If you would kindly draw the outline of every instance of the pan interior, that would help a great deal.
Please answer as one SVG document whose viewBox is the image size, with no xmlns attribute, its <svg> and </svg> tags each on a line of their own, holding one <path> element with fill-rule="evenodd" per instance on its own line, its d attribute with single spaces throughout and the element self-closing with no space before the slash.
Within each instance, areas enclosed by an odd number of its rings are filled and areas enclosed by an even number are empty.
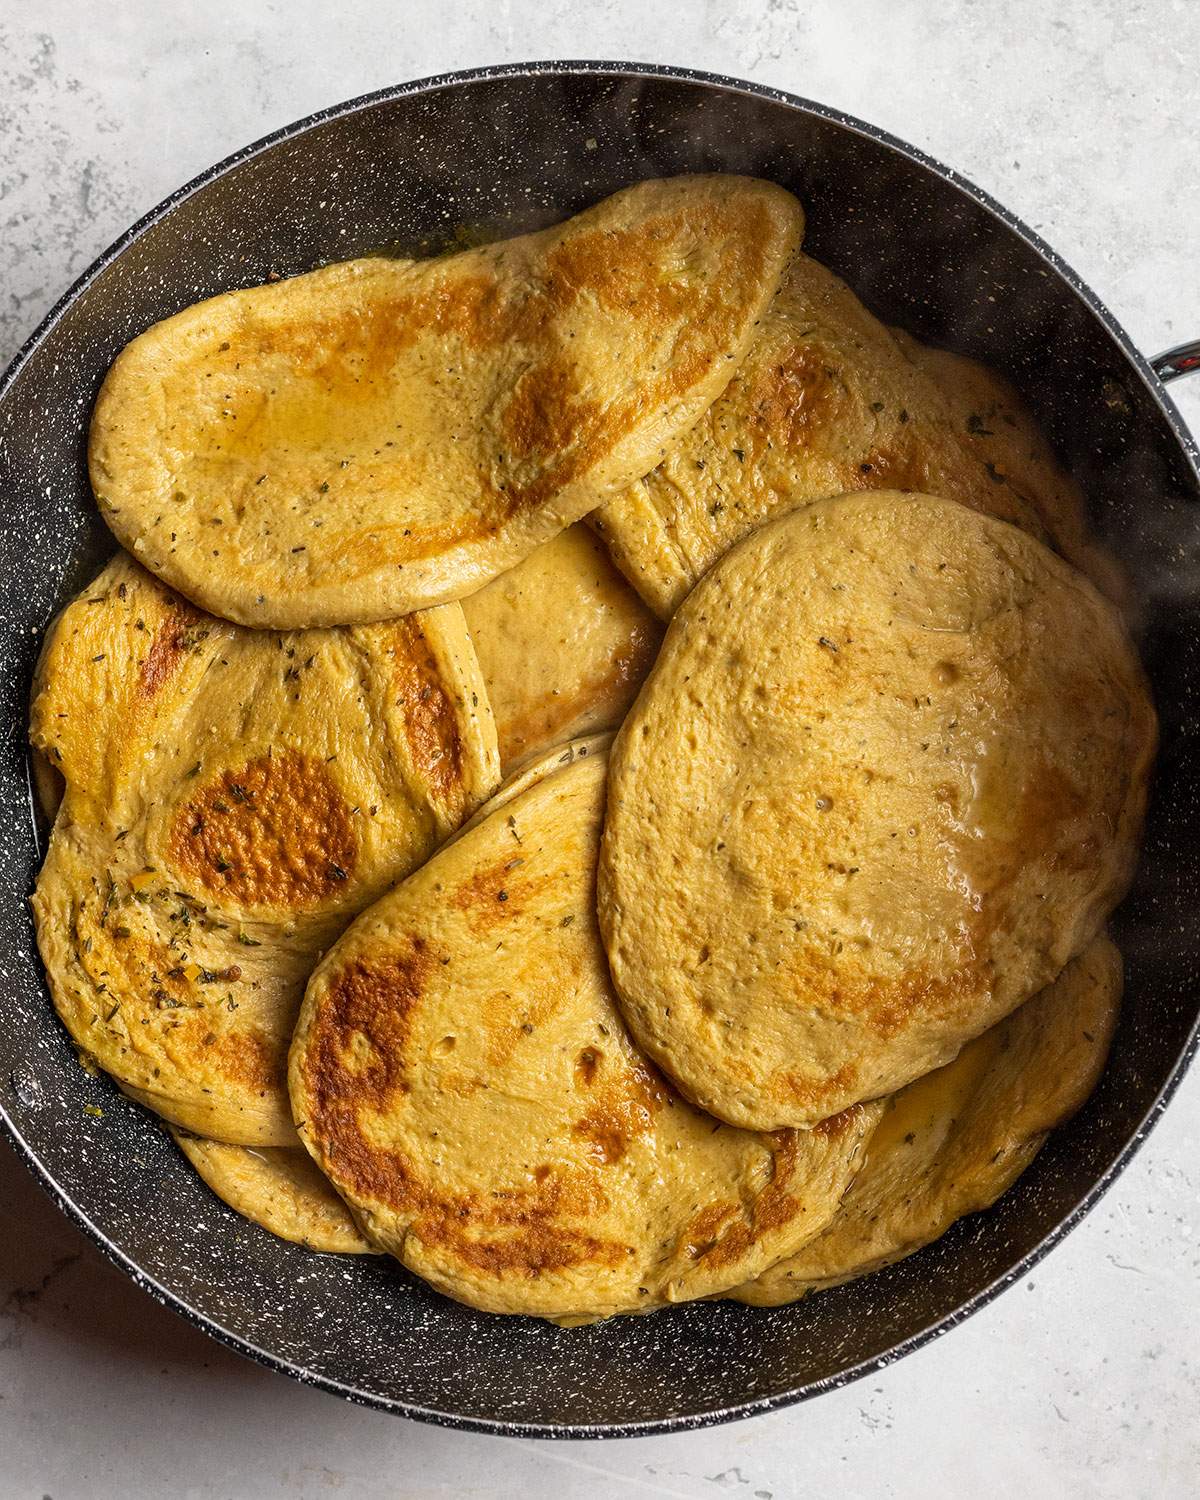
<svg viewBox="0 0 1200 1500">
<path fill-rule="evenodd" d="M 0 398 L 0 688 L 7 731 L 1 750 L 0 1102 L 22 1147 L 97 1237 L 178 1305 L 283 1368 L 390 1409 L 465 1425 L 546 1433 L 643 1431 L 719 1419 L 814 1393 L 931 1331 L 1005 1279 L 1106 1180 L 1177 1070 L 1197 1014 L 1200 926 L 1192 920 L 1199 829 L 1200 737 L 1190 734 L 1200 691 L 1200 487 L 1179 434 L 1115 334 L 1035 247 L 978 200 L 883 139 L 765 93 L 686 76 L 564 67 L 503 71 L 392 94 L 324 116 L 206 178 L 105 262 L 27 351 Z M 1095 1097 L 991 1212 L 966 1222 L 909 1262 L 811 1301 L 772 1311 L 709 1303 L 567 1332 L 527 1320 L 487 1317 L 441 1299 L 390 1264 L 316 1257 L 261 1232 L 214 1201 L 149 1117 L 79 1066 L 45 993 L 25 903 L 40 859 L 23 740 L 30 673 L 42 631 L 55 609 L 94 573 L 113 545 L 90 500 L 83 445 L 91 402 L 111 358 L 139 330 L 205 295 L 371 251 L 423 252 L 543 226 L 640 177 L 716 169 L 767 176 L 796 191 L 809 211 L 807 251 L 830 264 L 889 322 L 999 366 L 1021 387 L 1088 493 L 1094 527 L 1122 556 L 1137 589 L 1139 638 L 1162 717 L 1163 744 L 1140 878 L 1114 924 L 1129 976 L 1112 1062 Z"/>
</svg>

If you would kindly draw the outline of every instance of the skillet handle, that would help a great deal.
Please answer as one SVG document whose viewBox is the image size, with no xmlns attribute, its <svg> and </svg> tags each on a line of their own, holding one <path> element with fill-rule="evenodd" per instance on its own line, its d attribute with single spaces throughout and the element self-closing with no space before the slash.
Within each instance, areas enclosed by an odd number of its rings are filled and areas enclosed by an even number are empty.
<svg viewBox="0 0 1200 1500">
<path fill-rule="evenodd" d="M 1174 347 L 1150 359 L 1149 362 L 1161 381 L 1167 383 L 1188 374 L 1200 372 L 1200 340 L 1192 340 Z"/>
</svg>

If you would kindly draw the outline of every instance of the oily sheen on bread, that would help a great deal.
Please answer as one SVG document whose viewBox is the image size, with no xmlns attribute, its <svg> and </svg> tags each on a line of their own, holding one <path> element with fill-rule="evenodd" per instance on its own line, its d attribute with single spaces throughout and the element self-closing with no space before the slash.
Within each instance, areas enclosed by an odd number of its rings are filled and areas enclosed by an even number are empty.
<svg viewBox="0 0 1200 1500">
<path fill-rule="evenodd" d="M 546 231 L 422 262 L 378 257 L 335 264 L 278 283 L 223 293 L 156 324 L 127 346 L 107 376 L 93 412 L 89 449 L 92 484 L 105 521 L 142 564 L 197 604 L 243 625 L 289 627 L 372 622 L 468 595 L 652 467 L 727 384 L 799 240 L 803 215 L 794 198 L 771 183 L 717 174 L 639 183 Z"/>
</svg>

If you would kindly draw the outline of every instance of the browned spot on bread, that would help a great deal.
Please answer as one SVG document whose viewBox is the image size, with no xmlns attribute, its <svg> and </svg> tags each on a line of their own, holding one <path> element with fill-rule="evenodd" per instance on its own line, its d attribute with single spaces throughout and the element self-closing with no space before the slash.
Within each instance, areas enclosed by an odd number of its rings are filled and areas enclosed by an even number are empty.
<svg viewBox="0 0 1200 1500">
<path fill-rule="evenodd" d="M 186 979 L 177 956 L 164 945 L 116 923 L 119 931 L 111 933 L 97 917 L 103 908 L 98 894 L 95 901 L 97 912 L 81 908 L 77 915 L 76 935 L 80 966 L 93 982 L 92 1004 L 96 1006 L 109 991 L 120 994 L 122 1003 L 114 1018 L 126 1028 L 145 1019 L 149 1024 L 177 1026 L 187 1018 L 186 1010 L 197 1003 L 198 989 Z"/>
<path fill-rule="evenodd" d="M 995 477 L 988 481 L 985 466 L 970 455 L 966 437 L 929 424 L 916 422 L 895 429 L 876 445 L 857 455 L 852 455 L 840 471 L 839 482 L 846 492 L 887 489 L 932 494 L 957 501 L 973 510 L 1005 520 L 1036 536 L 1045 537 L 1045 526 L 1032 502 L 995 472 Z"/>
<path fill-rule="evenodd" d="M 619 1161 L 627 1153 L 629 1138 L 619 1122 L 606 1115 L 588 1114 L 573 1127 L 573 1134 L 588 1141 L 588 1154 L 591 1160 L 598 1165 L 611 1165 Z"/>
<path fill-rule="evenodd" d="M 149 699 L 159 692 L 170 678 L 182 657 L 196 644 L 198 627 L 210 617 L 180 599 L 173 600 L 162 623 L 156 631 L 149 650 L 141 665 L 138 680 L 137 691 L 141 697 Z"/>
<path fill-rule="evenodd" d="M 509 856 L 476 870 L 448 896 L 449 904 L 466 914 L 474 930 L 486 930 L 520 916 L 530 902 L 547 885 L 547 876 L 530 875 L 519 851 Z"/>
<path fill-rule="evenodd" d="M 402 1151 L 378 1144 L 363 1128 L 363 1116 L 383 1116 L 409 1089 L 407 1056 L 412 1017 L 436 960 L 419 937 L 386 960 L 355 960 L 333 978 L 314 1018 L 303 1068 L 309 1133 L 321 1144 L 330 1174 L 359 1201 L 374 1202 L 411 1217 L 411 1232 L 426 1246 L 443 1248 L 461 1263 L 496 1277 L 531 1275 L 584 1263 L 616 1264 L 628 1253 L 625 1246 L 601 1239 L 560 1220 L 570 1216 L 585 1218 L 601 1199 L 596 1185 L 579 1172 L 536 1172 L 533 1186 L 517 1185 L 503 1195 L 454 1193 L 422 1178 Z M 354 1038 L 361 1035 L 371 1044 L 368 1061 Z M 352 1050 L 358 1052 L 358 1065 L 346 1065 Z"/>
<path fill-rule="evenodd" d="M 493 536 L 505 518 L 504 514 L 489 513 L 465 514 L 450 523 L 414 527 L 409 523 L 374 523 L 369 532 L 349 531 L 328 549 L 329 558 L 360 574 L 368 573 L 378 568 L 381 554 L 413 561 L 428 558 L 458 544 Z"/>
<path fill-rule="evenodd" d="M 599 465 L 634 428 L 645 420 L 646 408 L 665 407 L 701 380 L 712 362 L 711 352 L 704 347 L 677 348 L 671 366 L 629 400 L 602 408 L 578 395 L 572 395 L 573 370 L 569 362 L 548 360 L 530 370 L 515 389 L 502 420 L 514 451 L 509 458 L 518 462 L 518 473 L 508 469 L 498 507 L 504 518 L 523 508 L 534 509 L 582 474 Z M 552 460 L 554 438 L 570 436 L 570 447 Z M 555 412 L 555 402 L 562 401 L 572 420 L 564 422 Z M 523 478 L 520 468 L 532 469 L 531 477 Z M 495 479 L 489 480 L 494 489 L 500 488 Z"/>
<path fill-rule="evenodd" d="M 507 402 L 502 422 L 502 432 L 511 445 L 514 455 L 522 459 L 554 459 L 591 432 L 603 432 L 602 410 L 596 403 L 586 398 L 578 388 L 576 370 L 572 362 L 564 359 L 533 364 L 519 379 Z M 524 503 L 532 503 L 539 494 L 538 483 L 522 486 L 518 483 L 517 488 Z M 570 474 L 574 466 L 568 463 L 561 468 Z"/>
<path fill-rule="evenodd" d="M 841 477 L 847 491 L 890 489 L 912 492 L 923 492 L 934 486 L 938 494 L 946 490 L 939 474 L 936 479 L 931 469 L 931 450 L 904 444 L 897 440 L 887 446 L 872 447 L 860 458 L 852 458 L 843 469 Z"/>
<path fill-rule="evenodd" d="M 785 347 L 771 364 L 755 369 L 744 397 L 751 417 L 751 425 L 747 437 L 755 441 L 753 452 L 767 443 L 787 449 L 803 448 L 808 430 L 827 424 L 848 399 L 828 354 L 813 342 L 797 342 Z M 737 397 L 735 384 L 726 402 Z"/>
<path fill-rule="evenodd" d="M 573 1127 L 572 1134 L 586 1142 L 587 1156 L 598 1165 L 610 1165 L 622 1159 L 634 1138 L 650 1133 L 655 1116 L 668 1099 L 668 1089 L 661 1077 L 652 1067 L 639 1059 L 629 1060 L 623 1058 L 615 1075 L 599 1084 L 590 1109 Z M 590 1086 L 600 1060 L 597 1055 L 591 1077 L 580 1079 L 580 1062 L 576 1066 L 576 1078 Z"/>
<path fill-rule="evenodd" d="M 639 624 L 632 629 L 628 641 L 617 651 L 605 673 L 579 681 L 571 691 L 550 693 L 528 706 L 520 717 L 507 719 L 496 724 L 501 762 L 507 765 L 523 756 L 532 746 L 546 744 L 568 737 L 572 728 L 595 709 L 602 708 L 616 721 L 633 700 L 657 652 L 662 631 Z"/>
<path fill-rule="evenodd" d="M 760 1238 L 787 1225 L 803 1207 L 795 1193 L 788 1191 L 796 1171 L 798 1152 L 797 1131 L 781 1130 L 769 1135 L 771 1154 L 771 1179 L 750 1205 L 738 1204 L 714 1205 L 695 1216 L 683 1232 L 682 1240 L 692 1258 L 704 1258 L 709 1265 L 723 1265 L 738 1261 Z"/>
<path fill-rule="evenodd" d="M 685 1252 L 691 1259 L 698 1259 L 711 1253 L 723 1229 L 744 1210 L 736 1201 L 712 1204 L 691 1217 L 679 1237 Z"/>
<path fill-rule="evenodd" d="M 947 973 L 918 968 L 901 972 L 886 979 L 863 969 L 842 953 L 839 966 L 831 966 L 822 954 L 798 966 L 805 992 L 818 997 L 831 1010 L 855 1017 L 879 1036 L 890 1037 L 906 1026 L 915 1014 L 947 1017 L 979 993 L 982 975 L 973 943 L 987 933 L 989 918 L 986 904 L 972 931 L 963 932 L 958 960 Z M 846 1064 L 818 1088 L 795 1073 L 782 1073 L 783 1096 L 799 1103 L 818 1104 L 836 1089 L 850 1087 L 858 1076 L 854 1064 Z"/>
<path fill-rule="evenodd" d="M 1014 522 L 1037 535 L 1045 533 L 1034 502 L 1014 488 L 1003 471 L 977 455 L 978 438 L 932 416 L 915 393 L 913 416 L 889 402 L 885 413 L 866 421 L 860 409 L 864 373 L 853 358 L 843 374 L 848 352 L 810 337 L 786 341 L 771 360 L 760 359 L 733 381 L 721 405 L 733 404 L 747 415 L 746 427 L 741 439 L 750 464 L 759 461 L 769 449 L 798 456 L 811 446 L 817 452 L 828 493 L 889 489 L 937 494 Z M 830 445 L 830 433 L 844 426 L 848 441 Z"/>
<path fill-rule="evenodd" d="M 358 844 L 349 807 L 324 765 L 294 750 L 261 756 L 238 770 L 227 770 L 190 798 L 177 810 L 168 844 L 168 857 L 176 867 L 216 896 L 247 906 L 298 908 L 316 905 L 341 889 L 358 861 Z"/>
<path fill-rule="evenodd" d="M 478 1092 L 484 1085 L 481 1079 L 475 1074 L 447 1071 L 440 1076 L 439 1085 L 441 1091 L 464 1098 L 469 1098 Z"/>
<path fill-rule="evenodd" d="M 739 248 L 726 250 L 725 269 L 754 279 L 763 275 L 763 249 L 771 240 L 770 212 L 763 204 L 741 202 L 736 207 L 716 202 L 689 206 L 685 212 L 660 213 L 635 226 L 579 232 L 565 239 L 547 255 L 547 300 L 552 307 L 568 308 L 580 297 L 591 299 L 612 313 L 634 314 L 649 328 L 687 319 L 695 305 L 695 284 L 686 249 L 681 250 L 687 236 L 696 247 L 706 242 Z M 745 234 L 746 225 L 757 226 L 758 233 Z"/>
<path fill-rule="evenodd" d="M 273 1095 L 286 1092 L 287 1039 L 271 1037 L 256 1026 L 238 1028 L 218 1035 L 211 1045 L 221 1071 L 227 1079 Z M 196 1030 L 200 1029 L 204 1017 L 196 1017 Z M 211 1035 L 211 1026 L 204 1034 Z"/>
<path fill-rule="evenodd" d="M 780 1099 L 803 1106 L 813 1106 L 835 1093 L 850 1087 L 857 1077 L 857 1070 L 852 1063 L 847 1063 L 825 1079 L 816 1081 L 791 1071 L 780 1072 L 775 1075 L 773 1093 Z"/>
<path fill-rule="evenodd" d="M 433 795 L 452 809 L 462 804 L 464 750 L 455 705 L 446 689 L 433 652 L 419 622 L 410 615 L 394 624 L 395 643 L 392 649 L 398 702 L 403 711 L 405 732 L 414 764 Z"/>
<path fill-rule="evenodd" d="M 371 383 L 388 374 L 402 353 L 426 337 L 441 341 L 451 337 L 472 350 L 498 344 L 505 321 L 493 277 L 480 273 L 473 276 L 454 275 L 384 299 L 371 299 L 340 309 L 336 315 L 306 322 L 282 321 L 265 332 L 251 324 L 245 341 L 236 341 L 224 357 L 230 369 L 245 358 L 248 343 L 253 354 L 279 355 L 324 384 L 331 401 L 365 396 Z"/>
<path fill-rule="evenodd" d="M 478 1206 L 471 1200 L 450 1200 L 414 1224 L 413 1232 L 425 1245 L 446 1248 L 460 1262 L 502 1280 L 519 1274 L 530 1277 L 579 1265 L 617 1265 L 632 1251 L 629 1247 L 553 1221 L 564 1196 L 561 1178 L 548 1180 L 539 1191 L 518 1194 L 501 1209 Z M 521 1206 L 520 1198 L 532 1199 L 527 1207 Z"/>
<path fill-rule="evenodd" d="M 411 1012 L 418 1002 L 434 960 L 419 937 L 385 961 L 357 960 L 338 972 L 322 1000 L 312 1031 L 304 1071 L 309 1098 L 308 1111 L 314 1136 L 325 1144 L 331 1155 L 351 1163 L 364 1145 L 357 1126 L 357 1112 L 365 1107 L 381 1111 L 404 1086 Z M 364 1038 L 369 1047 L 364 1050 L 356 1039 Z"/>
<path fill-rule="evenodd" d="M 932 974 L 918 970 L 905 972 L 889 984 L 876 986 L 859 984 L 848 990 L 844 998 L 878 1035 L 886 1037 L 896 1034 L 918 1013 L 936 1016 L 952 1015 L 981 991 L 980 966 L 968 935 L 957 966 L 950 974 Z"/>
<path fill-rule="evenodd" d="M 1060 868 L 1088 868 L 1093 861 L 1099 842 L 1109 840 L 1112 830 L 1076 784 L 1060 768 L 1043 759 L 1033 767 L 1031 777 L 1016 788 L 1009 782 L 985 789 L 975 816 L 988 835 L 978 848 L 973 848 L 970 873 L 975 884 L 986 896 L 1015 878 L 1028 860 L 1056 844 L 1065 849 L 1057 862 Z M 1059 835 L 1065 825 L 1073 825 L 1074 838 L 1068 841 Z"/>
<path fill-rule="evenodd" d="M 811 1127 L 811 1131 L 831 1139 L 836 1139 L 855 1124 L 862 1112 L 862 1105 L 854 1105 L 834 1115 L 825 1118 Z"/>
</svg>

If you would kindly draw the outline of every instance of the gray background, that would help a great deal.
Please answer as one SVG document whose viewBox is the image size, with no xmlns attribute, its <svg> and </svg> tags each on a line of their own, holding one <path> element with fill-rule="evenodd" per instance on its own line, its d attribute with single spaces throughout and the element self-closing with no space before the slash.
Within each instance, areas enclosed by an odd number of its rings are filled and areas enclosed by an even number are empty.
<svg viewBox="0 0 1200 1500">
<path fill-rule="evenodd" d="M 5 363 L 64 287 L 120 230 L 184 180 L 248 141 L 313 109 L 380 86 L 467 65 L 545 57 L 615 57 L 695 65 L 775 84 L 868 118 L 950 162 L 1041 231 L 1096 289 L 1147 353 L 1200 332 L 1200 175 L 1195 121 L 1200 94 L 1200 4 L 1195 0 L 991 0 L 756 0 L 449 3 L 445 0 L 379 0 L 341 7 L 324 0 L 83 4 L 65 0 L 8 0 L 0 9 L 0 365 Z M 220 1348 L 135 1291 L 59 1217 L 6 1148 L 0 1145 L 0 1496 L 43 1500 L 240 1497 L 677 1496 L 763 1500 L 816 1496 L 1191 1496 L 1200 1464 L 1200 1307 L 1197 1302 L 1200 1073 L 1182 1087 L 1154 1137 L 1094 1214 L 1024 1282 L 952 1335 L 878 1375 L 802 1408 L 708 1432 L 614 1443 L 540 1444 L 449 1433 L 358 1410 L 261 1370 Z M 1176 391 L 1186 416 L 1200 429 L 1200 377 Z"/>
</svg>

